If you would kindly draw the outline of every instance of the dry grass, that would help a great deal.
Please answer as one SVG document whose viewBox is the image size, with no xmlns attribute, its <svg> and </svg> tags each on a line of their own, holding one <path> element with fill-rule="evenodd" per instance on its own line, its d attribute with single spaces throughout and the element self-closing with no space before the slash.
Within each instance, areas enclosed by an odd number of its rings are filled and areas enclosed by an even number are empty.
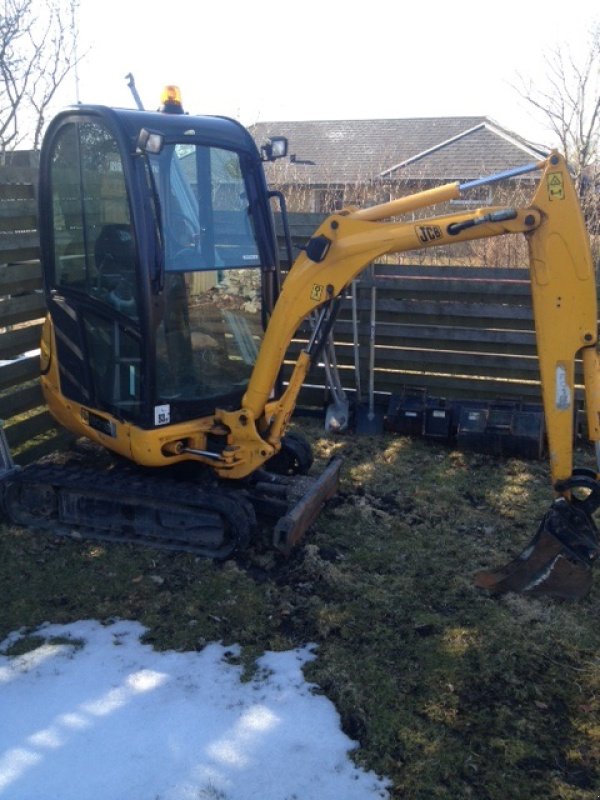
<svg viewBox="0 0 600 800">
<path fill-rule="evenodd" d="M 133 618 L 148 626 L 147 640 L 159 648 L 198 649 L 210 641 L 239 642 L 249 671 L 257 653 L 316 641 L 319 656 L 307 669 L 308 676 L 335 702 L 347 733 L 362 744 L 355 758 L 393 780 L 392 797 L 414 800 L 437 798 L 597 800 L 600 783 L 600 574 L 589 597 L 575 605 L 510 596 L 495 600 L 472 587 L 472 575 L 479 567 L 499 565 L 527 542 L 550 499 L 546 465 L 457 452 L 438 445 L 393 436 L 325 438 L 316 422 L 300 424 L 313 441 L 320 461 L 340 452 L 345 460 L 341 491 L 321 515 L 304 544 L 287 561 L 271 551 L 266 531 L 248 552 L 222 565 L 184 555 L 53 539 L 6 527 L 0 540 L 1 636 L 22 627 L 24 636 L 43 621 L 64 622 L 82 618 Z"/>
</svg>

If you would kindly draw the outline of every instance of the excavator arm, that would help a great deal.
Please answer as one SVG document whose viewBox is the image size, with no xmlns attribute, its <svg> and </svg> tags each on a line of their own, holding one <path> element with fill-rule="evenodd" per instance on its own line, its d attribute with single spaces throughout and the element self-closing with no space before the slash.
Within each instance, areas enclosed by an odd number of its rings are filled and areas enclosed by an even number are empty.
<svg viewBox="0 0 600 800">
<path fill-rule="evenodd" d="M 529 248 L 531 287 L 551 474 L 556 497 L 529 546 L 507 567 L 478 573 L 475 584 L 497 593 L 511 590 L 574 599 L 586 593 L 591 581 L 590 567 L 599 553 L 597 531 L 592 516 L 600 502 L 600 487 L 596 470 L 573 468 L 576 360 L 582 359 L 589 435 L 600 458 L 600 365 L 596 285 L 588 237 L 577 196 L 564 159 L 554 152 L 547 159 L 518 170 L 467 184 L 452 183 L 369 209 L 343 211 L 328 218 L 315 233 L 290 270 L 275 307 L 240 410 L 234 412 L 216 411 L 217 424 L 230 432 L 223 460 L 212 465 L 222 477 L 238 478 L 248 475 L 278 451 L 308 370 L 320 352 L 332 325 L 338 299 L 350 282 L 372 262 L 389 254 L 517 233 L 525 234 Z M 528 208 L 488 207 L 474 211 L 401 222 L 388 219 L 461 196 L 473 186 L 532 170 L 542 170 L 537 190 Z M 318 311 L 318 321 L 309 343 L 297 359 L 286 391 L 275 401 L 269 399 L 289 343 L 304 318 Z"/>
<path fill-rule="evenodd" d="M 597 308 L 594 273 L 588 238 L 577 197 L 564 159 L 554 152 L 549 158 L 517 171 L 542 170 L 540 183 L 530 206 L 523 208 L 493 207 L 406 222 L 382 221 L 461 196 L 475 184 L 496 181 L 498 176 L 468 184 L 451 183 L 372 208 L 342 211 L 325 220 L 292 266 L 272 315 L 243 400 L 242 409 L 232 412 L 218 411 L 216 417 L 231 432 L 228 442 L 231 447 L 222 463 L 216 462 L 212 466 L 225 477 L 238 478 L 250 473 L 278 450 L 306 374 L 317 355 L 334 318 L 336 302 L 350 282 L 375 260 L 391 253 L 457 244 L 472 240 L 518 233 L 524 234 L 529 243 L 531 282 L 545 414 L 553 482 L 567 480 L 572 474 L 572 455 L 575 371 L 575 358 L 582 352 L 591 438 L 600 441 L 600 392 L 595 389 L 600 377 L 597 343 Z M 317 327 L 307 347 L 299 354 L 286 391 L 276 401 L 268 401 L 290 341 L 303 320 L 314 311 L 319 312 Z"/>
<path fill-rule="evenodd" d="M 596 284 L 588 237 L 576 194 L 563 160 L 553 155 L 543 176 L 532 204 L 542 214 L 543 223 L 529 238 L 531 290 L 536 329 L 536 336 L 553 483 L 569 480 L 573 471 L 573 432 L 575 389 L 575 358 L 582 355 L 589 437 L 596 443 L 600 440 L 600 371 L 598 359 L 598 325 Z"/>
<path fill-rule="evenodd" d="M 370 216 L 365 217 L 362 211 L 348 211 L 333 215 L 323 222 L 296 260 L 287 276 L 267 328 L 240 410 L 232 412 L 217 411 L 216 419 L 231 432 L 228 443 L 237 449 L 225 451 L 223 460 L 212 465 L 224 477 L 239 478 L 248 475 L 276 452 L 296 404 L 298 394 L 310 367 L 318 355 L 334 320 L 337 303 L 345 288 L 371 263 L 384 255 L 507 234 L 531 232 L 542 223 L 542 215 L 535 209 L 490 207 L 474 212 L 460 213 L 408 222 L 382 222 L 382 218 L 395 214 L 410 212 L 422 206 L 425 194 L 429 205 L 461 196 L 459 184 L 452 183 L 390 203 L 368 209 Z M 318 312 L 318 320 L 308 345 L 299 355 L 286 390 L 277 401 L 268 402 L 291 339 L 304 319 L 313 312 Z"/>
<path fill-rule="evenodd" d="M 323 330 L 330 325 L 330 311 L 348 284 L 373 261 L 388 254 L 510 233 L 524 232 L 539 224 L 541 216 L 534 211 L 493 208 L 480 213 L 481 223 L 471 227 L 473 214 L 454 214 L 412 223 L 392 223 L 362 220 L 357 212 L 332 216 L 318 230 L 294 265 L 287 278 L 272 317 L 243 402 L 246 409 L 257 419 L 263 413 L 274 415 L 265 438 L 275 447 L 295 404 L 298 390 L 313 360 L 320 351 L 322 337 L 318 328 L 307 348 L 298 359 L 287 391 L 277 403 L 269 404 L 267 400 L 288 345 L 298 326 L 307 314 L 320 309 L 320 325 Z"/>
<path fill-rule="evenodd" d="M 599 538 L 593 515 L 600 505 L 600 485 L 598 481 L 600 465 L 600 360 L 598 346 L 597 288 L 587 232 L 576 193 L 563 159 L 556 154 L 551 154 L 531 206 L 543 216 L 541 225 L 528 236 L 532 298 L 551 475 L 556 497 L 528 546 L 510 563 L 498 569 L 481 571 L 476 577 L 476 585 L 496 593 L 509 591 L 546 595 L 573 600 L 584 596 L 592 585 L 591 567 L 600 554 Z M 576 363 L 581 358 L 589 440 L 595 444 L 597 469 L 573 467 Z"/>
</svg>

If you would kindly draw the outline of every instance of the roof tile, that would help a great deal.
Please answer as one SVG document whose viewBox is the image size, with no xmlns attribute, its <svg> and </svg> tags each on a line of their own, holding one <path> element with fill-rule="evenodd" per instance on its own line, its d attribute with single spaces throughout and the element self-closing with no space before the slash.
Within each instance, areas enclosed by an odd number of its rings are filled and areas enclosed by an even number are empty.
<svg viewBox="0 0 600 800">
<path fill-rule="evenodd" d="M 289 158 L 268 165 L 269 179 L 274 182 L 298 184 L 337 184 L 374 181 L 387 173 L 392 177 L 420 178 L 434 180 L 469 179 L 511 168 L 544 157 L 545 153 L 517 135 L 502 128 L 487 117 L 458 117 L 323 121 L 286 121 L 257 123 L 249 128 L 259 146 L 272 136 L 287 136 L 289 143 Z"/>
</svg>

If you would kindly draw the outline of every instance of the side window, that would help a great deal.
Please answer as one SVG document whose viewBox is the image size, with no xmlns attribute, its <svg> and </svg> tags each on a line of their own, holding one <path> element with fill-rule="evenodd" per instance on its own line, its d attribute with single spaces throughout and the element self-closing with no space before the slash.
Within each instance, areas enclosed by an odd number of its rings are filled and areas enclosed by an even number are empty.
<svg viewBox="0 0 600 800">
<path fill-rule="evenodd" d="M 51 176 L 55 239 L 55 281 L 58 288 L 79 290 L 131 317 L 136 317 L 137 309 L 135 270 L 135 257 L 123 167 L 116 140 L 105 126 L 98 122 L 67 123 L 60 131 L 54 146 Z"/>
<path fill-rule="evenodd" d="M 218 259 L 227 266 L 258 266 L 260 260 L 251 216 L 249 212 L 248 200 L 239 155 L 219 148 L 212 148 L 210 155 L 212 183 L 212 200 L 215 230 L 215 246 Z"/>
</svg>

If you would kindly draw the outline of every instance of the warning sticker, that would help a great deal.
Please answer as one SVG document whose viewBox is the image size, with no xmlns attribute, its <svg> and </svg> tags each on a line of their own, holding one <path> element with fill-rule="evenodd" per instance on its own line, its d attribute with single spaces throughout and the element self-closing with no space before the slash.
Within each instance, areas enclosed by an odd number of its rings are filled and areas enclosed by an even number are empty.
<svg viewBox="0 0 600 800">
<path fill-rule="evenodd" d="M 169 403 L 164 405 L 158 405 L 154 407 L 154 422 L 155 426 L 170 424 L 170 407 Z"/>
<path fill-rule="evenodd" d="M 320 301 L 322 297 L 324 289 L 324 285 L 313 284 L 310 296 L 312 301 Z"/>
<path fill-rule="evenodd" d="M 569 410 L 571 407 L 572 391 L 568 379 L 568 375 L 566 367 L 563 363 L 558 362 L 555 371 L 555 406 L 557 410 Z"/>
<path fill-rule="evenodd" d="M 548 173 L 547 180 L 548 192 L 550 200 L 563 200 L 565 196 L 564 185 L 564 177 L 562 173 L 558 172 Z"/>
</svg>

